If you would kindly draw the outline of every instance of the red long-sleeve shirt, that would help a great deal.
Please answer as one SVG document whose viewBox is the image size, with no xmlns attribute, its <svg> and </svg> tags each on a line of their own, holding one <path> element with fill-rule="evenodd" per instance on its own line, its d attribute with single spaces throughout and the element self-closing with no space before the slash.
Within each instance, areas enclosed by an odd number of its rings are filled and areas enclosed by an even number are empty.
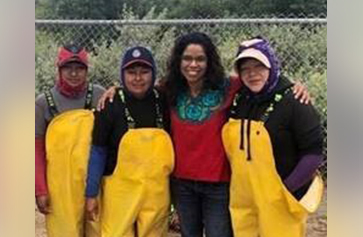
<svg viewBox="0 0 363 237">
<path fill-rule="evenodd" d="M 48 190 L 46 180 L 46 174 L 45 172 L 46 168 L 45 147 L 45 143 L 44 138 L 35 138 L 35 196 L 47 195 L 48 194 Z"/>
<path fill-rule="evenodd" d="M 175 161 L 176 163 L 174 172 L 174 176 L 178 178 L 200 181 L 215 182 L 226 182 L 230 180 L 230 168 L 224 149 L 221 135 L 221 131 L 227 119 L 227 111 L 232 102 L 234 95 L 241 85 L 239 78 L 232 78 L 230 82 L 224 102 L 217 110 L 213 111 L 209 118 L 201 122 L 195 122 L 181 119 L 176 110 L 171 110 L 171 134 L 174 145 L 176 158 Z"/>
</svg>

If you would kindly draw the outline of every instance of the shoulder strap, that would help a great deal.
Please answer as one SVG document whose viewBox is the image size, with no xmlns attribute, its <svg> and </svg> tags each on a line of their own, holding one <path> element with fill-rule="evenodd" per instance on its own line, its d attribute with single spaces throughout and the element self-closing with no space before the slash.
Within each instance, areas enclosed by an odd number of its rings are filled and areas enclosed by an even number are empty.
<svg viewBox="0 0 363 237">
<path fill-rule="evenodd" d="M 275 94 L 274 99 L 269 105 L 261 117 L 261 118 L 259 119 L 265 123 L 268 119 L 271 113 L 274 109 L 277 103 L 278 104 L 282 99 L 282 98 L 290 92 L 292 92 L 291 86 L 283 91 Z"/>
<path fill-rule="evenodd" d="M 86 96 L 85 104 L 84 108 L 90 110 L 92 109 L 92 105 L 93 89 L 93 84 L 94 83 L 90 82 L 88 84 Z"/>
<path fill-rule="evenodd" d="M 131 114 L 129 110 L 126 105 L 125 97 L 123 89 L 121 89 L 123 88 L 119 89 L 119 94 L 122 104 L 123 102 L 125 114 L 128 125 L 128 128 L 135 128 L 136 123 L 135 122 L 131 115 Z"/>
<path fill-rule="evenodd" d="M 154 94 L 156 102 L 155 104 L 156 108 L 156 124 L 158 128 L 164 128 L 163 118 L 163 114 L 161 112 L 161 102 L 159 92 L 155 89 L 153 89 Z"/>
<path fill-rule="evenodd" d="M 44 92 L 45 96 L 49 109 L 49 111 L 52 117 L 55 117 L 58 113 L 59 115 L 59 112 L 57 108 L 56 107 L 55 103 L 54 98 L 49 87 L 47 88 L 46 88 Z"/>
<path fill-rule="evenodd" d="M 229 117 L 233 116 L 232 117 L 236 115 L 237 107 L 239 99 L 240 101 L 241 93 L 236 93 L 234 97 L 233 102 L 230 108 L 229 113 Z"/>
<path fill-rule="evenodd" d="M 164 127 L 163 120 L 163 115 L 161 112 L 160 97 L 159 92 L 155 89 L 153 90 L 156 102 L 155 104 L 156 108 L 156 124 L 158 128 L 162 128 Z M 126 105 L 125 96 L 124 92 L 121 88 L 119 91 L 119 95 L 122 103 L 124 104 L 124 108 L 126 119 L 128 124 L 128 128 L 135 128 L 136 123 L 131 114 L 129 110 Z"/>
</svg>

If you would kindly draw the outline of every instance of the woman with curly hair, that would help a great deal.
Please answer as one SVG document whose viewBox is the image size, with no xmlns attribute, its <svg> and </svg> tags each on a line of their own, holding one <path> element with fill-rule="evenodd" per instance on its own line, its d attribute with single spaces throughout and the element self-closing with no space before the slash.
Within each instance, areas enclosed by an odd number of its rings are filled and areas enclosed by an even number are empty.
<svg viewBox="0 0 363 237">
<path fill-rule="evenodd" d="M 221 130 L 226 120 L 226 111 L 230 104 L 229 99 L 231 93 L 240 87 L 238 80 L 228 81 L 216 47 L 208 35 L 198 32 L 182 35 L 177 39 L 169 61 L 166 79 L 166 91 L 171 108 L 171 133 L 175 151 L 175 167 L 172 182 L 172 193 L 180 220 L 182 236 L 187 237 L 203 236 L 203 228 L 207 237 L 223 237 L 232 236 L 230 216 L 228 212 L 230 168 L 226 158 L 221 138 Z"/>
</svg>

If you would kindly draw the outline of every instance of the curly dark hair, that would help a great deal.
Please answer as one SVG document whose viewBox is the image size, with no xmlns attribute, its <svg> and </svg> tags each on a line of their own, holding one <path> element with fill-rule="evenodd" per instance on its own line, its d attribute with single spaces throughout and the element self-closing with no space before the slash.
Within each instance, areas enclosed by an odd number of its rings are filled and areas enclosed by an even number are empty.
<svg viewBox="0 0 363 237">
<path fill-rule="evenodd" d="M 210 89 L 217 90 L 223 90 L 227 80 L 225 74 L 217 48 L 214 44 L 211 39 L 207 34 L 199 32 L 193 32 L 181 36 L 176 39 L 175 43 L 168 61 L 167 67 L 167 71 L 164 85 L 166 89 L 167 98 L 171 106 L 176 106 L 176 99 L 179 94 L 188 90 L 189 87 L 185 78 L 181 72 L 180 67 L 183 53 L 186 48 L 191 44 L 197 44 L 202 46 L 207 57 L 207 66 L 202 90 Z"/>
</svg>

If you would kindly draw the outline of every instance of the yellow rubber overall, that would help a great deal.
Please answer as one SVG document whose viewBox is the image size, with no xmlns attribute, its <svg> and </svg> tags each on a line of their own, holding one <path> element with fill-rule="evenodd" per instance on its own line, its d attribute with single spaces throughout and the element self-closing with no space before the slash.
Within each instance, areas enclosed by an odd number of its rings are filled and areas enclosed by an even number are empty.
<svg viewBox="0 0 363 237">
<path fill-rule="evenodd" d="M 323 183 L 320 176 L 316 176 L 306 195 L 299 201 L 286 189 L 275 167 L 272 147 L 269 135 L 262 122 L 256 121 L 251 121 L 250 143 L 251 155 L 251 160 L 247 160 L 247 151 L 240 149 L 241 134 L 240 136 L 241 120 L 230 119 L 228 123 L 224 126 L 222 133 L 223 142 L 231 165 L 232 173 L 230 189 L 230 210 L 232 219 L 232 223 L 235 237 L 305 237 L 305 225 L 308 213 L 314 212 L 317 208 L 322 198 L 323 187 Z M 247 145 L 247 129 L 245 129 L 244 134 L 245 148 Z"/>
<path fill-rule="evenodd" d="M 54 118 L 49 125 L 47 130 L 46 139 L 47 177 L 50 199 L 51 213 L 46 216 L 47 237 L 100 237 L 100 226 L 98 222 L 91 222 L 85 221 L 84 211 L 85 203 L 85 190 L 87 169 L 91 139 L 91 133 L 93 128 L 94 116 L 92 111 L 82 109 L 78 109 L 62 113 Z"/>
<path fill-rule="evenodd" d="M 101 220 L 102 224 L 102 237 L 167 237 L 168 219 L 170 207 L 169 177 L 174 167 L 174 155 L 172 143 L 170 137 L 164 130 L 157 128 L 142 128 L 130 129 L 124 135 L 120 142 L 118 153 L 117 163 L 114 172 L 111 176 L 104 179 Z"/>
</svg>

